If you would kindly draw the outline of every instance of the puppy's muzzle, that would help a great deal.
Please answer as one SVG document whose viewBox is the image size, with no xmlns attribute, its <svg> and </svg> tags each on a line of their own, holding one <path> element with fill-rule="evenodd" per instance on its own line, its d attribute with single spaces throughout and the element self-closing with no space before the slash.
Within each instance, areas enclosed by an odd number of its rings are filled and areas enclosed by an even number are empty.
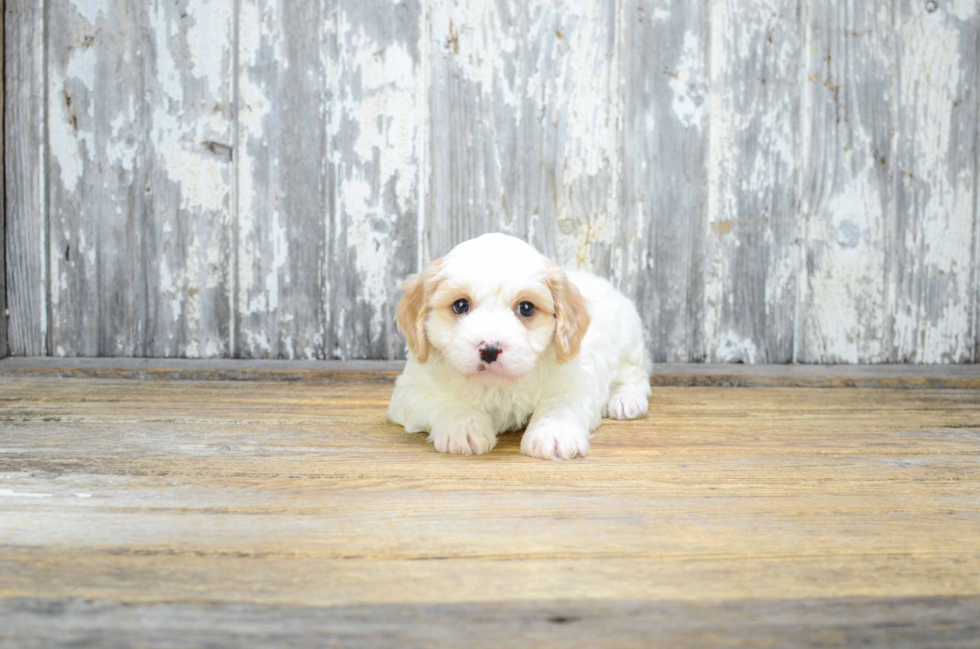
<svg viewBox="0 0 980 649">
<path fill-rule="evenodd" d="M 502 351 L 501 347 L 497 343 L 492 343 L 481 346 L 479 349 L 481 360 L 487 363 L 493 363 Z"/>
</svg>

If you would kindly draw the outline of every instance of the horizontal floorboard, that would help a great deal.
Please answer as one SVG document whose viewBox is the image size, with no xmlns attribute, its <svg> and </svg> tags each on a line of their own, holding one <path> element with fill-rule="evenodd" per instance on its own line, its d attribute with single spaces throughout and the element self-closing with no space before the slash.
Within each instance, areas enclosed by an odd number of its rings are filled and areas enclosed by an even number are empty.
<svg viewBox="0 0 980 649">
<path fill-rule="evenodd" d="M 493 454 L 477 457 L 440 456 L 421 434 L 409 435 L 384 417 L 393 386 L 372 370 L 346 366 L 343 381 L 152 381 L 0 375 L 0 646 L 201 646 L 234 643 L 250 646 L 341 645 L 600 645 L 614 637 L 618 646 L 699 646 L 724 641 L 741 646 L 967 646 L 976 637 L 980 590 L 980 393 L 970 389 L 726 388 L 654 386 L 649 414 L 637 421 L 604 421 L 585 460 L 546 463 L 519 455 L 520 434 L 503 435 Z"/>
<path fill-rule="evenodd" d="M 137 604 L 100 600 L 27 598 L 0 600 L 0 647 L 7 641 L 19 647 L 140 646 L 193 647 L 235 645 L 252 647 L 343 646 L 594 647 L 598 646 L 696 648 L 718 645 L 756 647 L 787 646 L 831 647 L 852 646 L 975 648 L 980 629 L 980 597 L 838 598 L 781 601 L 755 600 L 712 602 L 671 601 L 639 602 L 580 600 L 378 605 L 323 607 L 290 607 L 231 602 Z"/>
</svg>

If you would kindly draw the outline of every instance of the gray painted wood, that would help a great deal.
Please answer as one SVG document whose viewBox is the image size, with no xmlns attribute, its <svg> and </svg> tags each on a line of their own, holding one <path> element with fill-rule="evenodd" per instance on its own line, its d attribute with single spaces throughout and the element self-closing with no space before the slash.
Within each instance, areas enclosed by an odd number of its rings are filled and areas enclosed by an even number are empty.
<svg viewBox="0 0 980 649">
<path fill-rule="evenodd" d="M 238 85 L 241 102 L 238 115 L 238 267 L 236 346 L 238 355 L 247 358 L 324 358 L 324 337 L 323 283 L 325 279 L 327 220 L 331 210 L 332 169 L 327 154 L 327 133 L 330 103 L 326 88 L 334 18 L 325 2 L 296 3 L 285 0 L 241 0 L 238 22 L 240 48 Z"/>
<path fill-rule="evenodd" d="M 705 289 L 704 264 L 704 233 L 706 226 L 708 133 L 708 52 L 709 42 L 708 3 L 677 0 L 631 0 L 625 3 L 625 123 L 623 159 L 634 162 L 624 165 L 624 210 L 627 225 L 640 240 L 636 259 L 628 273 L 635 276 L 635 297 L 648 331 L 653 360 L 660 362 L 704 361 L 712 345 L 702 337 Z"/>
<path fill-rule="evenodd" d="M 4 139 L 6 217 L 6 263 L 9 352 L 15 355 L 42 355 L 48 353 L 47 338 L 48 327 L 45 195 L 43 188 L 45 136 L 43 126 L 44 33 L 42 0 L 6 0 L 4 31 L 5 66 Z"/>
<path fill-rule="evenodd" d="M 617 28 L 618 6 L 615 2 L 517 5 L 483 4 L 448 1 L 433 3 L 430 35 L 431 101 L 430 137 L 432 142 L 430 214 L 425 229 L 428 258 L 440 257 L 461 241 L 488 231 L 500 231 L 524 238 L 554 259 L 608 275 L 618 225 L 615 216 L 618 201 L 619 119 L 620 109 Z"/>
<path fill-rule="evenodd" d="M 4 131 L 0 125 L 0 359 L 8 355 L 7 329 L 6 268 L 5 252 L 6 248 L 5 240 L 5 212 L 4 183 L 2 179 L 5 178 L 3 153 Z M 0 75 L 0 116 L 4 116 L 4 90 L 3 75 Z M 3 55 L 3 30 L 0 26 L 0 70 L 4 70 Z M 4 1 L 0 0 L 0 22 L 4 13 Z"/>
<path fill-rule="evenodd" d="M 469 3 L 462 0 L 440 0 L 430 4 L 428 26 L 429 122 L 425 125 L 431 148 L 430 187 L 424 231 L 426 262 L 444 255 L 457 243 L 486 232 L 502 231 L 525 239 L 535 211 L 526 205 L 525 176 L 529 162 L 538 165 L 537 155 L 526 155 L 526 137 L 523 131 L 526 90 L 525 38 L 527 19 L 524 5 L 501 3 Z"/>
<path fill-rule="evenodd" d="M 231 230 L 232 56 L 232 13 L 230 7 L 216 9 L 202 2 L 156 3 L 148 7 L 114 0 L 92 3 L 50 0 L 47 8 L 49 19 L 47 112 L 48 190 L 51 270 L 52 354 L 64 355 L 226 356 L 229 346 Z"/>
<path fill-rule="evenodd" d="M 794 327 L 800 249 L 798 211 L 800 123 L 799 63 L 803 47 L 802 6 L 798 0 L 761 0 L 756 2 L 730 1 L 711 4 L 711 89 L 707 109 L 711 115 L 707 167 L 708 189 L 707 226 L 703 231 L 704 314 L 702 324 L 706 358 L 713 361 L 786 363 L 793 360 Z"/>
<path fill-rule="evenodd" d="M 146 304 L 142 242 L 143 226 L 138 157 L 142 145 L 141 74 L 136 62 L 140 60 L 140 18 L 128 2 L 74 3 L 69 0 L 48 0 L 47 13 L 60 19 L 48 23 L 47 133 L 49 157 L 46 177 L 49 206 L 51 327 L 51 353 L 58 355 L 109 356 L 142 356 L 145 352 L 141 311 L 133 310 Z"/>
<path fill-rule="evenodd" d="M 854 2 L 817 2 L 806 15 L 803 93 L 804 126 L 801 159 L 809 161 L 804 167 L 800 215 L 806 256 L 802 270 L 797 359 L 804 362 L 885 362 L 889 357 L 888 278 L 888 223 L 895 208 L 893 180 L 897 168 L 893 148 L 895 136 L 894 105 L 897 89 L 894 27 L 896 18 L 891 5 L 870 0 Z"/>
<path fill-rule="evenodd" d="M 980 117 L 980 12 L 975 3 L 850 0 L 765 0 L 686 3 L 675 0 L 579 0 L 559 3 L 381 2 L 245 0 L 217 5 L 201 0 L 135 5 L 117 0 L 16 0 L 7 3 L 6 250 L 9 349 L 12 354 L 339 359 L 404 357 L 404 344 L 392 321 L 400 280 L 465 239 L 493 230 L 525 238 L 561 263 L 601 273 L 638 302 L 656 361 L 827 362 L 969 362 L 980 356 L 980 299 L 977 134 Z"/>
<path fill-rule="evenodd" d="M 525 208 L 529 241 L 558 262 L 610 276 L 614 244 L 617 238 L 621 148 L 620 137 L 621 104 L 619 58 L 619 3 L 589 1 L 574 3 L 530 3 L 526 16 L 523 70 L 525 77 L 522 135 L 519 156 L 524 158 Z"/>
<path fill-rule="evenodd" d="M 895 102 L 897 135 L 895 216 L 889 236 L 891 251 L 888 312 L 892 323 L 892 344 L 888 360 L 907 362 L 963 362 L 973 360 L 974 301 L 976 293 L 968 278 L 977 261 L 972 233 L 976 225 L 977 176 L 978 83 L 980 71 L 980 21 L 976 2 L 926 2 L 903 0 L 897 3 L 898 96 Z"/>
<path fill-rule="evenodd" d="M 144 262 L 147 299 L 145 303 L 146 354 L 150 356 L 224 356 L 230 353 L 230 327 L 234 267 L 230 262 L 233 250 L 232 203 L 234 126 L 233 122 L 235 29 L 234 3 L 210 3 L 203 0 L 158 1 L 145 8 L 138 4 L 145 50 L 142 58 L 143 92 L 142 157 Z"/>
<path fill-rule="evenodd" d="M 362 0 L 334 5 L 335 42 L 328 56 L 330 109 L 329 150 L 333 188 L 327 224 L 328 237 L 323 278 L 325 314 L 324 356 L 328 358 L 402 358 L 405 345 L 393 322 L 400 281 L 419 267 L 417 247 L 422 176 L 424 87 L 422 79 L 422 4 L 417 0 Z"/>
</svg>

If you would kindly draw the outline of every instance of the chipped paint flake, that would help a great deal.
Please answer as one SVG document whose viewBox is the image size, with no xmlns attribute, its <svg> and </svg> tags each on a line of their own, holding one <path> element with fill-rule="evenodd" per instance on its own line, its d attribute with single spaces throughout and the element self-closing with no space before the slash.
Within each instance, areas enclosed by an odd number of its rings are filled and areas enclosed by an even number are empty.
<svg viewBox="0 0 980 649">
<path fill-rule="evenodd" d="M 705 96 L 706 90 L 703 85 L 704 71 L 704 57 L 701 51 L 700 42 L 696 34 L 688 31 L 685 35 L 677 69 L 669 73 L 670 77 L 670 86 L 674 94 L 673 107 L 679 121 L 687 127 L 703 128 L 706 108 Z"/>
</svg>

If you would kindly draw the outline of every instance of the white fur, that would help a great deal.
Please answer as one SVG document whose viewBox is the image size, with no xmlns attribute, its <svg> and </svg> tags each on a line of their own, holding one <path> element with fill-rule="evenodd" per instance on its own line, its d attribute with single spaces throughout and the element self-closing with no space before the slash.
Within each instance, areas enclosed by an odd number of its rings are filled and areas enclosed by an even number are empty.
<svg viewBox="0 0 980 649">
<path fill-rule="evenodd" d="M 441 324 L 430 312 L 424 326 L 432 350 L 424 364 L 410 354 L 404 373 L 398 378 L 388 413 L 390 420 L 405 427 L 408 433 L 427 432 L 437 451 L 464 454 L 482 454 L 494 449 L 497 434 L 526 428 L 521 444 L 521 453 L 542 459 L 568 459 L 586 456 L 593 431 L 600 425 L 602 416 L 627 420 L 644 415 L 648 409 L 650 363 L 644 344 L 641 321 L 634 304 L 605 280 L 584 272 L 567 272 L 567 277 L 585 299 L 591 321 L 576 356 L 559 364 L 554 341 L 554 326 L 548 331 L 531 331 L 514 312 L 512 302 L 522 287 L 541 284 L 551 262 L 521 240 L 493 233 L 460 244 L 440 261 L 437 278 L 463 287 L 478 306 L 449 325 Z M 499 342 L 503 350 L 498 360 L 480 369 L 479 344 L 488 340 Z M 546 327 L 551 315 L 539 327 Z"/>
</svg>

